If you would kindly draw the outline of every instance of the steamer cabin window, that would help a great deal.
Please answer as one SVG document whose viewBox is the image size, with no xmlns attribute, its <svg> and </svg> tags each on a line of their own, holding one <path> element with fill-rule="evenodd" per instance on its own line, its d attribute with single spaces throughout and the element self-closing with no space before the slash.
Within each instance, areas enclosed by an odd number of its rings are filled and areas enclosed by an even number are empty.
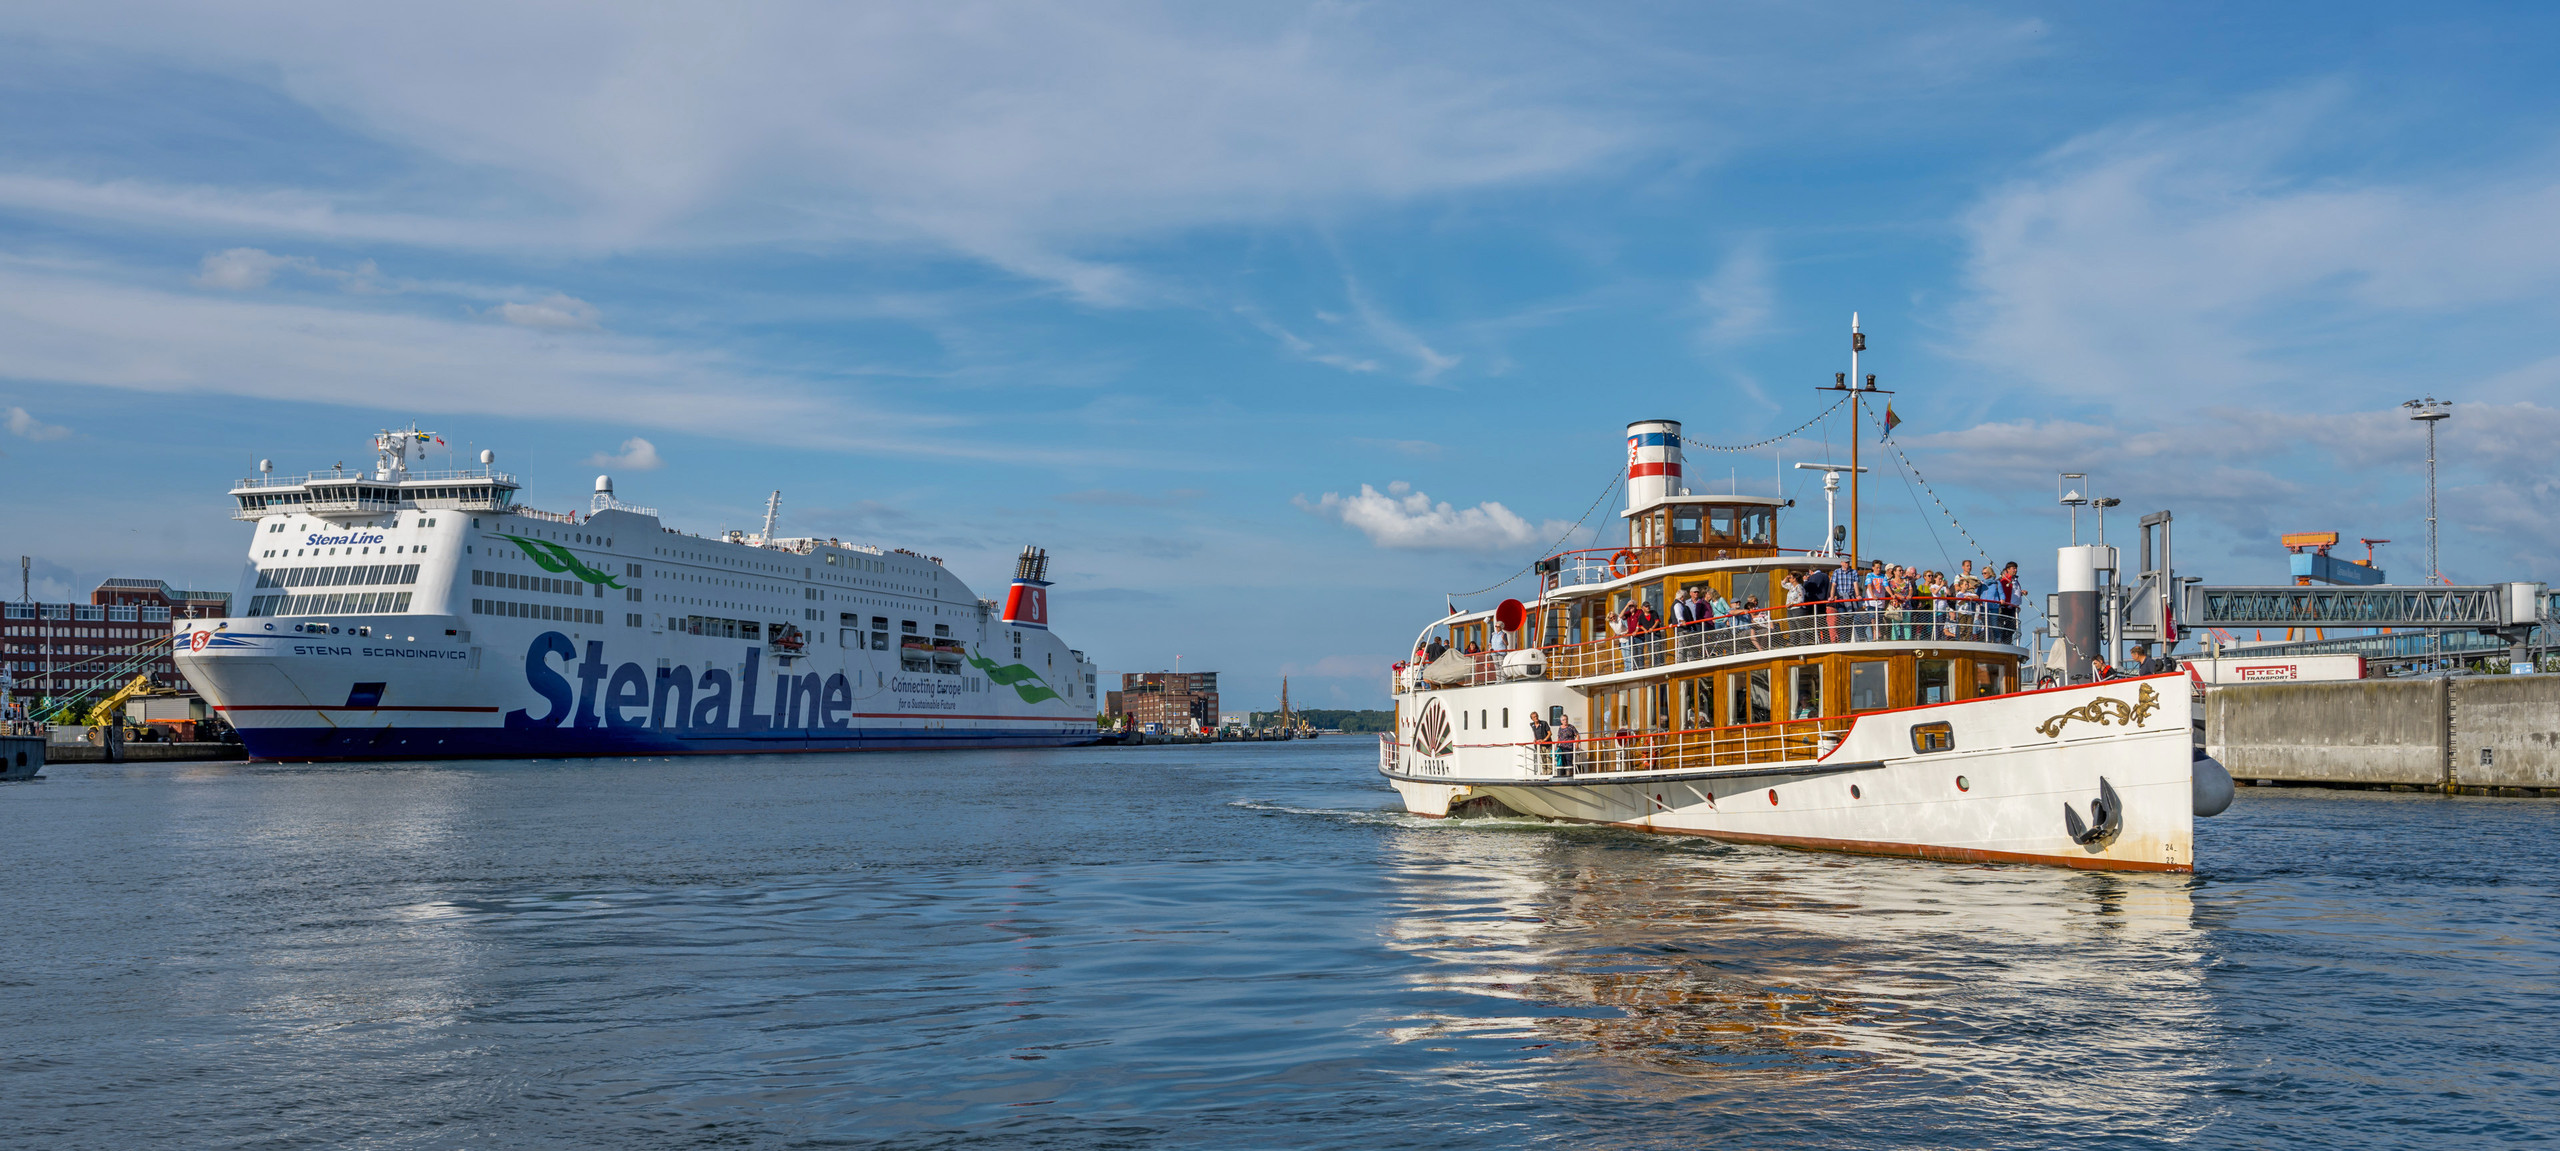
<svg viewBox="0 0 2560 1151">
<path fill-rule="evenodd" d="M 1890 706 L 1888 696 L 1888 664 L 1883 661 L 1855 661 L 1850 664 L 1849 687 L 1850 691 L 1849 710 L 1853 712 L 1884 709 Z"/>
<path fill-rule="evenodd" d="M 1797 719 L 1816 718 L 1822 714 L 1822 667 L 1818 662 L 1795 665 L 1791 670 L 1793 677 L 1790 687 L 1791 717 Z"/>
<path fill-rule="evenodd" d="M 1702 533 L 1702 516 L 1700 508 L 1692 506 L 1678 506 L 1671 513 L 1671 542 L 1675 544 L 1697 544 L 1705 542 Z"/>
<path fill-rule="evenodd" d="M 1922 704 L 1944 703 L 1953 699 L 1952 662 L 1941 659 L 1920 659 L 1917 664 L 1917 703 Z"/>
<path fill-rule="evenodd" d="M 1771 672 L 1765 668 L 1725 675 L 1728 695 L 1727 725 L 1763 724 L 1772 720 Z"/>
<path fill-rule="evenodd" d="M 2010 668 L 2004 664 L 1996 664 L 1985 661 L 1978 661 L 1974 664 L 1975 672 L 1975 687 L 1973 695 L 1977 698 L 2008 693 L 2014 689 L 2010 681 Z"/>
</svg>

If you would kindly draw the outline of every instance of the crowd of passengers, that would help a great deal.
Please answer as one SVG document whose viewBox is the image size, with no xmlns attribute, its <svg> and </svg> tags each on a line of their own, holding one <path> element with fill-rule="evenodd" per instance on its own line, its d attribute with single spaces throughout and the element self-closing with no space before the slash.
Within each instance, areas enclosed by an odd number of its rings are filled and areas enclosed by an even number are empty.
<svg viewBox="0 0 2560 1151">
<path fill-rule="evenodd" d="M 1627 668 L 1641 668 L 1730 654 L 1736 651 L 1833 643 L 1943 639 L 2015 644 L 2023 592 L 2015 561 L 1994 573 L 1987 563 L 1978 575 L 1970 559 L 1954 575 L 1873 561 L 1863 573 L 1844 558 L 1838 567 L 1780 570 L 1778 604 L 1764 607 L 1754 595 L 1737 604 L 1703 584 L 1693 584 L 1659 613 L 1639 597 L 1606 621 Z M 1449 649 L 1436 637 L 1415 657 L 1427 664 Z M 1508 649 L 1511 637 L 1496 631 L 1496 650 Z"/>
<path fill-rule="evenodd" d="M 1967 559 L 1955 575 L 1874 561 L 1862 572 L 1844 558 L 1839 567 L 1778 571 L 1778 604 L 1763 607 L 1754 595 L 1735 605 L 1705 585 L 1693 585 L 1658 613 L 1641 599 L 1630 604 L 1608 622 L 1628 667 L 1656 666 L 1669 658 L 1683 661 L 1752 650 L 1822 643 L 1953 640 L 2014 644 L 2023 593 L 2014 561 L 1995 574 L 1986 563 L 1979 575 Z"/>
</svg>

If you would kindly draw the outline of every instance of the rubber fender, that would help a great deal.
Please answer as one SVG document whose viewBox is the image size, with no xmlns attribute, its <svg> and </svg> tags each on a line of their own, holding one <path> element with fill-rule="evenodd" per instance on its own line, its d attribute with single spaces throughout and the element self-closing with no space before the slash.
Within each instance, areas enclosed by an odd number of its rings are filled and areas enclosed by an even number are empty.
<svg viewBox="0 0 2560 1151">
<path fill-rule="evenodd" d="M 2194 816 L 2209 817 L 2220 814 L 2228 808 L 2234 799 L 2235 787 L 2232 778 L 2224 767 L 2212 757 L 2199 753 L 2193 759 L 2191 770 Z"/>
</svg>

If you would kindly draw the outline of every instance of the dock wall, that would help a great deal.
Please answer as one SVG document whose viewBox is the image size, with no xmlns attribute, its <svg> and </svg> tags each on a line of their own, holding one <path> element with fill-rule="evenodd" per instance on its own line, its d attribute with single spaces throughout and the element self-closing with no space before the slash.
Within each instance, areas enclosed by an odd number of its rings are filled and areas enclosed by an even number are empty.
<svg viewBox="0 0 2560 1151">
<path fill-rule="evenodd" d="M 2447 780 L 2447 680 L 2435 679 L 2251 685 L 2216 688 L 2207 694 L 2207 749 L 2236 779 L 2376 785 L 2440 785 Z"/>
<path fill-rule="evenodd" d="M 2560 676 L 2534 675 L 2463 678 L 2455 681 L 2451 713 L 2450 782 L 2461 787 L 2560 788 Z"/>
<path fill-rule="evenodd" d="M 2205 706 L 2207 750 L 2238 779 L 2362 786 L 2416 786 L 2470 792 L 2560 788 L 2560 676 L 2481 676 L 2436 679 L 2230 686 L 2209 691 Z"/>
</svg>

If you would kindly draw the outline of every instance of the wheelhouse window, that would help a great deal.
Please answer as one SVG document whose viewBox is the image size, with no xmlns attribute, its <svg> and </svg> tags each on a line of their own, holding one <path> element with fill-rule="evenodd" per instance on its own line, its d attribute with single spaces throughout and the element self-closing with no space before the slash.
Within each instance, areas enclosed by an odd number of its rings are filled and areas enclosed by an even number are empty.
<svg viewBox="0 0 2560 1151">
<path fill-rule="evenodd" d="M 1849 707 L 1852 712 L 1879 710 L 1889 707 L 1888 682 L 1888 664 L 1884 661 L 1859 661 L 1851 663 L 1849 680 L 1850 696 Z"/>
<path fill-rule="evenodd" d="M 1735 522 L 1735 512 L 1732 508 L 1718 507 L 1710 511 L 1710 532 L 1717 541 L 1728 541 L 1734 536 Z"/>
<path fill-rule="evenodd" d="M 1674 509 L 1671 516 L 1671 544 L 1697 544 L 1704 543 L 1702 509 L 1692 506 L 1682 506 Z"/>
</svg>

